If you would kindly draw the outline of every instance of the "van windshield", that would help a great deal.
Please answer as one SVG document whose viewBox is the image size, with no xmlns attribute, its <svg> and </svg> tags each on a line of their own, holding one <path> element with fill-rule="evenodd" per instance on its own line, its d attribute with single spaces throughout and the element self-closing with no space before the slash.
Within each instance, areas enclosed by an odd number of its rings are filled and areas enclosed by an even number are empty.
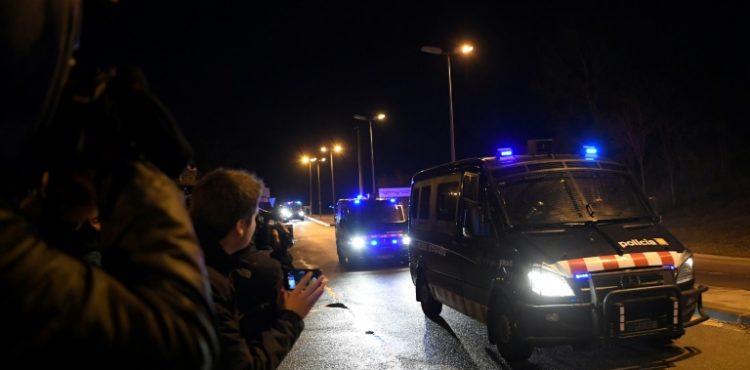
<svg viewBox="0 0 750 370">
<path fill-rule="evenodd" d="M 348 208 L 343 216 L 350 222 L 362 224 L 380 224 L 401 223 L 405 222 L 405 217 L 402 205 L 398 204 L 378 203 L 363 203 L 362 205 L 356 206 L 352 206 Z"/>
<path fill-rule="evenodd" d="M 515 225 L 534 225 L 585 222 L 594 220 L 605 221 L 650 217 L 650 212 L 627 176 L 619 173 L 614 173 L 591 171 L 568 171 L 555 173 L 539 174 L 499 180 L 497 186 L 500 197 L 505 205 L 510 222 Z"/>
</svg>

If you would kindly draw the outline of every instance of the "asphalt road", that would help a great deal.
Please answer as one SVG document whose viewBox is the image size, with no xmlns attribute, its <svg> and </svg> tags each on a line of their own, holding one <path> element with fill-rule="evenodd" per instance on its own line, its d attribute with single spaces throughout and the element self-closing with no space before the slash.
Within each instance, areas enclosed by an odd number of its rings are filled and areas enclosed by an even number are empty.
<svg viewBox="0 0 750 370">
<path fill-rule="evenodd" d="M 635 343 L 598 346 L 575 350 L 569 346 L 538 348 L 527 363 L 507 364 L 487 340 L 486 330 L 483 325 L 445 306 L 439 323 L 425 317 L 414 297 L 414 288 L 407 268 L 394 264 L 351 271 L 340 270 L 335 252 L 334 229 L 307 221 L 295 224 L 296 245 L 292 250 L 297 267 L 321 267 L 330 281 L 330 288 L 305 320 L 306 328 L 293 349 L 281 365 L 281 369 L 567 369 L 658 369 L 671 368 L 696 369 L 746 369 L 750 347 L 750 330 L 710 320 L 688 330 L 687 334 L 667 347 Z"/>
<path fill-rule="evenodd" d="M 750 290 L 750 259 L 708 255 L 697 254 L 695 257 L 695 266 L 696 280 L 702 284 L 712 286 L 718 286 L 728 288 Z"/>
</svg>

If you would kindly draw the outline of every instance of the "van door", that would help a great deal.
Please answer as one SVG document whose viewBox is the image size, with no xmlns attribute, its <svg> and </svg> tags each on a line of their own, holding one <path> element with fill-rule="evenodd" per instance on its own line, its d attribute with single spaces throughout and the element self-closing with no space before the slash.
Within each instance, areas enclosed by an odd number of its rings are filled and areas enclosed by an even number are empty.
<svg viewBox="0 0 750 370">
<path fill-rule="evenodd" d="M 489 258 L 495 245 L 494 240 L 491 236 L 486 197 L 482 190 L 480 174 L 472 172 L 464 172 L 461 183 L 461 196 L 459 204 L 459 219 L 460 233 L 457 238 L 463 258 L 462 267 L 463 293 L 465 298 L 466 314 L 486 323 L 490 297 L 491 282 L 497 272 L 497 260 Z"/>
<path fill-rule="evenodd" d="M 413 248 L 419 251 L 420 259 L 419 263 L 422 267 L 434 297 L 441 302 L 463 312 L 462 284 L 461 271 L 463 258 L 460 254 L 456 238 L 458 234 L 456 215 L 459 195 L 460 175 L 456 174 L 438 177 L 414 184 L 414 188 L 419 188 L 419 199 L 416 212 L 416 218 L 412 217 L 410 221 L 409 232 L 412 239 Z"/>
</svg>

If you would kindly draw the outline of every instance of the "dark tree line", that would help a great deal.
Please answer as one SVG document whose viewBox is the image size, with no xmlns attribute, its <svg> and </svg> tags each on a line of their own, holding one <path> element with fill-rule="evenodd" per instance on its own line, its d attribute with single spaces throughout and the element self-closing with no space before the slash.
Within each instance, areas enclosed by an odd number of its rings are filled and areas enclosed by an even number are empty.
<svg viewBox="0 0 750 370">
<path fill-rule="evenodd" d="M 699 28 L 686 35 L 675 30 L 661 31 L 640 23 L 641 30 L 620 28 L 623 24 L 604 17 L 584 17 L 577 14 L 561 20 L 558 28 L 540 37 L 537 57 L 539 74 L 537 89 L 549 108 L 551 129 L 557 139 L 566 142 L 580 142 L 593 139 L 602 145 L 605 154 L 629 165 L 644 192 L 668 199 L 672 206 L 708 194 L 744 192 L 749 182 L 748 112 L 746 105 L 750 95 L 750 82 L 747 65 L 736 59 L 750 52 L 747 42 L 740 42 L 741 37 Z M 667 18 L 657 19 L 651 23 L 665 22 L 664 26 L 669 26 Z M 725 37 L 735 37 L 739 43 L 727 43 Z M 724 44 L 732 45 L 727 51 Z"/>
</svg>

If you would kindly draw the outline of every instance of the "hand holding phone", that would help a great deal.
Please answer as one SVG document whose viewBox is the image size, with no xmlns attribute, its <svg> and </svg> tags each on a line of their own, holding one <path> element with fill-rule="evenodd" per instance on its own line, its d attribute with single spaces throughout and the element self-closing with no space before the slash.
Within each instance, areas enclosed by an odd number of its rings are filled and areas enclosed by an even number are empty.
<svg viewBox="0 0 750 370">
<path fill-rule="evenodd" d="M 290 269 L 284 271 L 284 281 L 286 290 L 293 290 L 302 282 L 303 278 L 308 272 L 312 272 L 312 278 L 305 284 L 308 285 L 318 279 L 322 275 L 322 271 L 319 269 Z"/>
<path fill-rule="evenodd" d="M 326 278 L 319 269 L 295 269 L 285 271 L 285 284 L 287 289 L 284 293 L 284 309 L 291 311 L 297 314 L 302 318 L 306 316 L 322 294 L 327 284 Z M 293 290 L 289 290 L 290 280 L 295 287 Z"/>
</svg>

